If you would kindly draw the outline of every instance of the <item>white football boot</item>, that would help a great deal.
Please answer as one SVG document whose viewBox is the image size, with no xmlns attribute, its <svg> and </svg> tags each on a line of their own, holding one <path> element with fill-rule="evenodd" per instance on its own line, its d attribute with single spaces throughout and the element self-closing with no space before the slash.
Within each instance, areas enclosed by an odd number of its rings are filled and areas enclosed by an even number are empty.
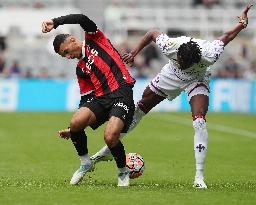
<svg viewBox="0 0 256 205">
<path fill-rule="evenodd" d="M 203 189 L 207 189 L 207 186 L 204 181 L 204 178 L 195 177 L 194 185 L 193 186 L 194 188 Z"/>
<path fill-rule="evenodd" d="M 127 168 L 126 168 L 124 172 L 122 172 L 118 171 L 118 186 L 121 187 L 125 187 L 129 186 L 129 180 L 130 180 L 129 176 L 129 172 Z"/>
<path fill-rule="evenodd" d="M 72 185 L 76 185 L 81 181 L 82 181 L 83 178 L 87 172 L 92 172 L 94 169 L 94 162 L 93 164 L 92 160 L 90 164 L 82 165 L 80 165 L 79 169 L 74 173 L 70 181 L 71 186 Z"/>
</svg>

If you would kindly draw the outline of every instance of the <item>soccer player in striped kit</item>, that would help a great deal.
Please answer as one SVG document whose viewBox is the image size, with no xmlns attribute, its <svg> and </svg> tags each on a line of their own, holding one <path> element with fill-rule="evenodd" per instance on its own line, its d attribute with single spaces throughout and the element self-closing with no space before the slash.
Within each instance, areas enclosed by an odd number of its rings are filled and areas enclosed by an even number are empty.
<svg viewBox="0 0 256 205">
<path fill-rule="evenodd" d="M 70 122 L 70 137 L 76 149 L 81 161 L 80 167 L 72 176 L 70 183 L 74 185 L 79 183 L 87 172 L 92 170 L 94 164 L 89 157 L 87 146 L 87 137 L 83 129 L 89 126 L 96 128 L 108 120 L 104 133 L 104 139 L 114 158 L 118 169 L 118 186 L 129 186 L 129 174 L 126 168 L 125 155 L 125 150 L 123 145 L 119 139 L 121 132 L 126 132 L 131 124 L 134 111 L 133 91 L 132 90 L 135 81 L 130 75 L 119 54 L 95 23 L 86 16 L 82 14 L 71 14 L 44 21 L 42 24 L 42 32 L 47 33 L 61 25 L 68 24 L 79 24 L 85 30 L 85 41 L 80 41 L 75 36 L 68 34 L 60 34 L 55 37 L 53 44 L 55 52 L 64 57 L 70 59 L 78 59 L 77 70 L 78 82 L 80 86 L 80 93 L 82 94 L 88 90 L 90 92 L 87 86 L 81 87 L 85 85 L 83 80 L 88 79 L 90 80 L 95 94 L 85 102 L 77 111 L 73 116 Z M 59 132 L 59 135 L 68 137 L 68 132 L 65 130 Z"/>
</svg>

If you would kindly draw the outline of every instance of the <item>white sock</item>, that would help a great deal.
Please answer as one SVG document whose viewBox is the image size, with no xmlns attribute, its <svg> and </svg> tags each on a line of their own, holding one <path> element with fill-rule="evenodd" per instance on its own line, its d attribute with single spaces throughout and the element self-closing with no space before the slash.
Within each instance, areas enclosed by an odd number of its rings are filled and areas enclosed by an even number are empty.
<svg viewBox="0 0 256 205">
<path fill-rule="evenodd" d="M 194 177 L 200 178 L 204 178 L 204 164 L 206 156 L 208 144 L 208 134 L 206 126 L 206 121 L 202 118 L 198 118 L 193 121 L 193 126 L 195 131 L 194 140 L 194 146 L 196 165 L 196 176 Z"/>
<path fill-rule="evenodd" d="M 127 132 L 127 133 L 121 133 L 120 136 L 120 140 L 122 140 L 124 136 L 135 128 L 138 124 L 142 118 L 142 117 L 146 115 L 145 114 L 137 105 L 135 108 L 134 117 L 133 115 L 133 120 Z M 105 145 L 104 147 L 100 149 L 97 153 L 92 156 L 92 158 L 97 158 L 97 156 L 105 156 L 109 154 L 110 153 L 110 149 Z"/>
<path fill-rule="evenodd" d="M 97 158 L 97 156 L 105 156 L 109 154 L 110 154 L 110 150 L 107 145 L 106 145 L 102 147 L 97 153 L 92 156 L 92 158 Z"/>
<path fill-rule="evenodd" d="M 134 129 L 139 123 L 142 118 L 142 117 L 146 115 L 146 113 L 145 113 L 140 109 L 138 105 L 136 105 L 134 113 L 133 120 L 129 128 L 127 133 L 128 133 Z M 121 133 L 124 134 L 126 133 Z"/>
<path fill-rule="evenodd" d="M 88 154 L 84 154 L 86 155 L 78 156 L 80 157 L 81 165 L 84 165 L 92 163 L 91 162 L 90 158 L 89 158 Z"/>
<path fill-rule="evenodd" d="M 118 168 L 118 173 L 123 173 L 128 169 L 125 167 L 121 168 Z"/>
</svg>

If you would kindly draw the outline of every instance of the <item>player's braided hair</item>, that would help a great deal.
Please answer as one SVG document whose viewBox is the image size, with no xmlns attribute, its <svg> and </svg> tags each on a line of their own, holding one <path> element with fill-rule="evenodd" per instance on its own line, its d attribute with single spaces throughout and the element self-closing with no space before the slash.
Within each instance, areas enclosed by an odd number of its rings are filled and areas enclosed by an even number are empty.
<svg viewBox="0 0 256 205">
<path fill-rule="evenodd" d="M 189 42 L 185 43 L 182 44 L 179 48 L 177 54 L 180 58 L 182 62 L 185 66 L 187 68 L 191 66 L 196 63 L 199 63 L 201 58 L 201 50 L 199 45 L 195 42 L 191 40 Z"/>
<path fill-rule="evenodd" d="M 59 51 L 59 50 L 61 43 L 63 43 L 66 39 L 66 38 L 70 36 L 70 34 L 58 34 L 55 38 L 53 42 L 53 46 L 56 53 L 60 52 Z"/>
</svg>

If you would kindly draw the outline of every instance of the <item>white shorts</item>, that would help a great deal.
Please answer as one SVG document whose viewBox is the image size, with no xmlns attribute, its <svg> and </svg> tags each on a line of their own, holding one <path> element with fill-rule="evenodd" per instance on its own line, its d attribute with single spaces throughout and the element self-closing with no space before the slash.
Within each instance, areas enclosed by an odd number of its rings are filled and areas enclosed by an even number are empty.
<svg viewBox="0 0 256 205">
<path fill-rule="evenodd" d="M 172 100 L 179 96 L 182 91 L 186 91 L 188 101 L 190 101 L 193 96 L 201 94 L 204 95 L 209 96 L 210 91 L 209 88 L 209 77 L 206 75 L 204 78 L 190 82 L 184 82 L 177 78 L 174 74 L 170 73 L 166 74 L 165 72 L 161 72 L 150 82 L 149 87 L 153 92 L 170 100 Z M 169 66 L 168 64 L 164 66 Z"/>
</svg>

